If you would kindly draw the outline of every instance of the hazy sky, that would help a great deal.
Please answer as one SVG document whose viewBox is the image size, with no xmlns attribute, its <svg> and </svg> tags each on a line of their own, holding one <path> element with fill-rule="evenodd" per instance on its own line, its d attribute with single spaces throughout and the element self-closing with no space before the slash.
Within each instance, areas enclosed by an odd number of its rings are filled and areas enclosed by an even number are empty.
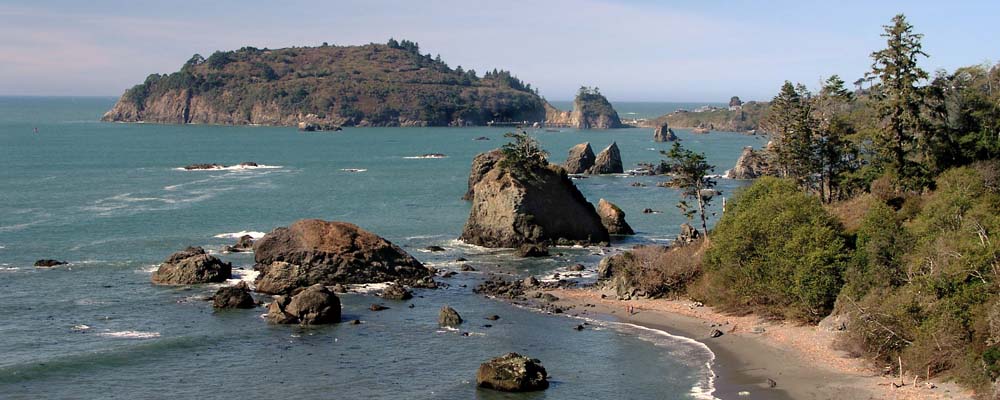
<svg viewBox="0 0 1000 400">
<path fill-rule="evenodd" d="M 207 56 L 217 49 L 234 49 L 248 45 L 263 48 L 333 44 L 359 44 L 404 38 L 419 42 L 423 51 L 439 55 L 453 67 L 459 65 L 481 72 L 493 68 L 507 69 L 539 89 L 542 95 L 553 100 L 570 99 L 580 85 L 597 86 L 612 100 L 673 101 L 725 101 L 733 94 L 748 99 L 770 99 L 785 79 L 816 85 L 822 77 L 837 73 L 850 83 L 870 67 L 869 53 L 882 47 L 881 26 L 902 11 L 925 37 L 924 45 L 931 58 L 923 62 L 924 69 L 932 70 L 998 60 L 1000 1 L 723 1 L 563 0 L 441 1 L 419 0 L 296 1 L 250 0 L 153 1 L 4 0 L 0 7 L 0 95 L 118 95 L 151 73 L 175 72 L 194 52 Z"/>
</svg>

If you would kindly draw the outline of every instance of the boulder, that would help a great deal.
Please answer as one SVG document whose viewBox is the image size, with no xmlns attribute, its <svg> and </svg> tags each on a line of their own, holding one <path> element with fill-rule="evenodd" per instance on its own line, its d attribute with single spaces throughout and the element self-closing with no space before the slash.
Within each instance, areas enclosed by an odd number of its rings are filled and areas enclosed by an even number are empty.
<svg viewBox="0 0 1000 400">
<path fill-rule="evenodd" d="M 244 308 L 252 308 L 256 307 L 256 303 L 251 295 L 248 285 L 243 281 L 236 285 L 223 287 L 218 289 L 212 299 L 214 308 L 221 309 Z"/>
<path fill-rule="evenodd" d="M 620 152 L 616 142 L 614 142 L 597 154 L 594 165 L 586 172 L 589 174 L 609 174 L 624 173 Z"/>
<path fill-rule="evenodd" d="M 66 262 L 53 259 L 41 259 L 34 262 L 34 267 L 45 268 L 49 268 L 61 265 L 67 264 Z"/>
<path fill-rule="evenodd" d="M 613 235 L 633 235 L 635 232 L 625 220 L 625 213 L 616 205 L 601 198 L 598 204 L 598 214 L 600 215 L 602 223 L 609 233 Z"/>
<path fill-rule="evenodd" d="M 753 179 L 772 174 L 767 158 L 764 151 L 756 151 L 750 146 L 746 146 L 734 166 L 726 174 L 727 178 L 734 179 Z"/>
<path fill-rule="evenodd" d="M 525 278 L 524 278 L 521 285 L 527 288 L 533 288 L 539 286 L 540 284 L 539 280 L 535 277 L 533 276 L 529 276 Z"/>
<path fill-rule="evenodd" d="M 683 223 L 681 226 L 681 231 L 676 240 L 677 243 L 684 244 L 692 243 L 701 237 L 701 232 L 688 223 Z"/>
<path fill-rule="evenodd" d="M 384 239 L 349 223 L 308 219 L 298 221 L 286 228 L 278 228 L 254 243 L 255 260 L 260 274 L 255 282 L 258 292 L 274 294 L 288 293 L 292 289 L 318 284 L 325 285 L 375 283 L 391 281 L 417 281 L 431 275 L 430 270 L 400 248 Z"/>
<path fill-rule="evenodd" d="M 243 235 L 238 239 L 236 244 L 231 246 L 226 246 L 224 249 L 225 252 L 249 252 L 253 251 L 253 237 L 249 235 Z"/>
<path fill-rule="evenodd" d="M 470 182 L 476 180 L 472 208 L 460 239 L 468 243 L 491 248 L 504 247 L 511 248 L 526 244 L 598 244 L 608 242 L 609 236 L 592 204 L 588 202 L 576 187 L 562 168 L 554 165 L 531 167 L 531 171 L 524 171 L 511 166 L 503 167 L 496 163 L 494 168 L 477 180 L 476 176 L 470 176 Z M 473 175 L 478 172 L 474 165 Z"/>
<path fill-rule="evenodd" d="M 439 313 L 438 321 L 440 326 L 447 327 L 456 327 L 461 324 L 463 320 L 457 312 L 457 311 L 447 305 L 442 307 Z"/>
<path fill-rule="evenodd" d="M 411 299 L 413 297 L 411 292 L 404 287 L 404 286 L 397 283 L 391 283 L 380 293 L 380 297 L 391 300 L 395 300 L 400 301 Z"/>
<path fill-rule="evenodd" d="M 495 149 L 488 152 L 478 154 L 473 160 L 468 183 L 468 189 L 462 200 L 473 200 L 474 196 L 475 187 L 483 178 L 487 174 L 495 168 L 497 164 L 503 157 L 502 153 L 499 149 Z"/>
<path fill-rule="evenodd" d="M 670 142 L 675 141 L 678 139 L 673 130 L 669 127 L 668 123 L 664 122 L 663 124 L 655 128 L 653 140 L 656 142 Z"/>
<path fill-rule="evenodd" d="M 570 149 L 566 160 L 563 166 L 567 173 L 574 174 L 580 174 L 584 173 L 594 165 L 596 157 L 588 141 L 574 146 Z"/>
<path fill-rule="evenodd" d="M 151 279 L 154 284 L 177 285 L 222 282 L 231 277 L 232 265 L 223 262 L 217 258 L 207 254 L 202 247 L 188 247 L 187 249 L 174 253 L 165 260 L 153 274 Z"/>
<path fill-rule="evenodd" d="M 583 271 L 585 270 L 585 266 L 581 264 L 575 264 L 568 267 L 567 268 L 568 271 L 577 272 Z"/>
<path fill-rule="evenodd" d="M 541 390 L 548 388 L 547 372 L 538 360 L 529 358 L 515 353 L 509 353 L 503 356 L 495 358 L 481 365 L 477 372 L 477 385 L 482 388 L 490 389 L 507 392 L 523 392 Z"/>
<path fill-rule="evenodd" d="M 340 322 L 341 316 L 341 306 L 339 298 L 332 292 L 320 283 L 309 287 L 292 296 L 276 296 L 273 302 L 268 307 L 266 318 L 269 322 L 281 324 L 294 324 L 309 325 L 326 324 Z"/>
<path fill-rule="evenodd" d="M 525 258 L 532 257 L 544 257 L 549 256 L 549 252 L 547 246 L 536 244 L 525 244 L 518 247 L 517 252 L 517 256 Z"/>
</svg>

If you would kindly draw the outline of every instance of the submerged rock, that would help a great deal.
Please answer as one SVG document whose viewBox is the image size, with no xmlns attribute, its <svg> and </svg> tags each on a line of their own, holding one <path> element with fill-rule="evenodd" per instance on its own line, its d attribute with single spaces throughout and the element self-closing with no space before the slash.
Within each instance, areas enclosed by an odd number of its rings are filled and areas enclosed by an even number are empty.
<svg viewBox="0 0 1000 400">
<path fill-rule="evenodd" d="M 595 175 L 600 174 L 609 174 L 624 173 L 620 152 L 616 142 L 614 142 L 597 154 L 594 165 L 586 173 Z"/>
<path fill-rule="evenodd" d="M 457 311 L 452 308 L 448 306 L 443 306 L 439 313 L 438 321 L 440 326 L 447 327 L 456 327 L 461 324 L 463 320 L 457 312 Z"/>
<path fill-rule="evenodd" d="M 675 141 L 678 139 L 673 130 L 669 126 L 665 121 L 663 124 L 659 126 L 655 129 L 653 138 L 654 142 L 670 142 Z"/>
<path fill-rule="evenodd" d="M 256 303 L 251 295 L 248 285 L 243 281 L 236 285 L 223 287 L 218 289 L 212 299 L 214 308 L 221 309 L 243 308 L 246 309 L 256 307 Z"/>
<path fill-rule="evenodd" d="M 517 247 L 523 244 L 597 244 L 608 241 L 609 236 L 592 204 L 588 202 L 572 182 L 562 168 L 554 165 L 529 167 L 521 166 L 501 166 L 495 162 L 493 168 L 484 175 L 477 177 L 480 172 L 474 165 L 470 182 L 476 181 L 473 196 L 472 208 L 460 239 L 468 243 L 486 247 Z"/>
<path fill-rule="evenodd" d="M 598 205 L 598 212 L 601 218 L 603 224 L 610 234 L 617 235 L 633 235 L 634 231 L 625 220 L 625 213 L 617 205 L 600 198 Z"/>
<path fill-rule="evenodd" d="M 311 325 L 335 323 L 340 322 L 341 316 L 341 307 L 339 298 L 332 292 L 320 283 L 309 287 L 292 296 L 276 296 L 274 300 L 269 306 L 266 318 L 269 322 L 281 324 L 292 324 Z"/>
<path fill-rule="evenodd" d="M 574 174 L 580 174 L 584 173 L 594 165 L 596 157 L 588 141 L 574 146 L 570 149 L 566 160 L 563 166 L 567 173 Z"/>
<path fill-rule="evenodd" d="M 68 263 L 66 262 L 53 259 L 41 259 L 34 262 L 34 267 L 43 268 L 49 268 L 61 265 L 65 265 Z"/>
<path fill-rule="evenodd" d="M 217 258 L 207 254 L 202 247 L 188 247 L 187 249 L 174 253 L 165 260 L 153 274 L 151 279 L 154 284 L 177 285 L 222 282 L 231 277 L 232 265 L 223 262 Z"/>
<path fill-rule="evenodd" d="M 548 389 L 547 373 L 545 369 L 537 359 L 531 359 L 516 353 L 509 353 L 503 356 L 495 358 L 481 365 L 477 372 L 477 385 L 482 388 L 490 389 L 507 392 L 524 392 Z"/>
<path fill-rule="evenodd" d="M 344 284 L 376 283 L 391 281 L 418 281 L 431 275 L 430 270 L 397 246 L 378 236 L 349 223 L 309 219 L 298 221 L 286 228 L 278 228 L 254 243 L 255 258 L 260 274 L 255 282 L 258 292 L 276 294 L 287 293 L 293 289 L 317 284 L 332 285 L 339 283 Z"/>
<path fill-rule="evenodd" d="M 183 167 L 183 169 L 188 170 L 205 170 L 220 169 L 226 167 L 223 165 L 214 163 L 208 164 L 210 163 L 201 163 L 197 164 L 193 164 Z"/>
</svg>

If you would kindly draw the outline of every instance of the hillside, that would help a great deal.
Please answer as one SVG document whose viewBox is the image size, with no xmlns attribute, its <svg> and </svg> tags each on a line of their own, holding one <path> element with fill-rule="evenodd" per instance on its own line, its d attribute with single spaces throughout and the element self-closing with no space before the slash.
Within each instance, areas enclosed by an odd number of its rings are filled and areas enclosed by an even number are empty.
<svg viewBox="0 0 1000 400">
<path fill-rule="evenodd" d="M 545 117 L 543 101 L 531 88 L 507 72 L 494 70 L 481 77 L 471 70 L 465 72 L 461 67 L 451 68 L 439 58 L 420 54 L 418 45 L 412 42 L 391 40 L 386 44 L 371 44 L 360 46 L 328 46 L 276 49 L 272 50 L 247 47 L 234 51 L 216 52 L 206 59 L 196 54 L 176 72 L 164 75 L 152 74 L 142 83 L 126 91 L 116 105 L 101 118 L 106 121 L 173 123 L 291 125 L 306 122 L 324 126 L 406 126 L 483 125 L 491 121 L 543 121 Z"/>
<path fill-rule="evenodd" d="M 698 112 L 690 111 L 677 111 L 659 117 L 644 124 L 643 127 L 653 127 L 660 126 L 666 121 L 672 128 L 706 128 L 717 131 L 736 132 L 752 132 L 759 129 L 759 124 L 768 110 L 768 103 L 751 101 L 743 104 L 739 110 L 719 109 Z"/>
</svg>

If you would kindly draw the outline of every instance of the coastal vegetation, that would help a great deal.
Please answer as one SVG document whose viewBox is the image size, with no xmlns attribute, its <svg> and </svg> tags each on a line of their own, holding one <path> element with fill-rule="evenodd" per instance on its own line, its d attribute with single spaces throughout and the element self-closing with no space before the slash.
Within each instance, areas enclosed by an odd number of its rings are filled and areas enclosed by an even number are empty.
<svg viewBox="0 0 1000 400">
<path fill-rule="evenodd" d="M 918 65 L 925 56 L 920 36 L 901 14 L 884 27 L 885 49 L 872 53 L 871 87 L 850 91 L 839 76 L 829 77 L 815 95 L 802 85 L 785 82 L 760 123 L 773 140 L 763 152 L 771 177 L 761 178 L 735 195 L 707 240 L 676 244 L 663 252 L 640 249 L 616 259 L 614 274 L 628 278 L 608 277 L 617 286 L 624 281 L 638 290 L 623 290 L 653 296 L 687 296 L 727 311 L 813 324 L 825 319 L 841 321 L 840 347 L 894 374 L 905 373 L 922 379 L 945 376 L 974 389 L 984 398 L 992 396 L 1000 371 L 1000 179 L 1000 65 L 977 65 L 929 74 Z M 670 257 L 682 252 L 700 257 Z M 671 120 L 670 126 L 685 125 Z"/>
</svg>

